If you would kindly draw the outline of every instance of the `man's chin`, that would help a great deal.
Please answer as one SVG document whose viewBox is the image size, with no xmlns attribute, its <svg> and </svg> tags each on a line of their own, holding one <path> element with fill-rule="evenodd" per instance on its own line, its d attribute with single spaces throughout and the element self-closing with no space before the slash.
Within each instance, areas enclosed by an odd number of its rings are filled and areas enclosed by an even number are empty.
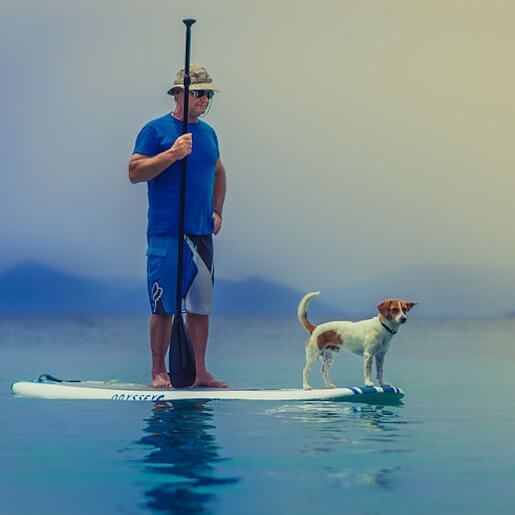
<svg viewBox="0 0 515 515">
<path fill-rule="evenodd" d="M 193 110 L 189 110 L 191 118 L 192 117 L 197 118 L 206 113 L 207 107 L 205 108 L 197 108 Z"/>
</svg>

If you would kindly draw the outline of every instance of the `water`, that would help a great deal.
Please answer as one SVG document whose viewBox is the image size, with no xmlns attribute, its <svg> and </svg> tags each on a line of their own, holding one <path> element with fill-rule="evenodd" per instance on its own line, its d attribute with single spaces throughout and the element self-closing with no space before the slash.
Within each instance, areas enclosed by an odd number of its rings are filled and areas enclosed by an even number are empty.
<svg viewBox="0 0 515 515">
<path fill-rule="evenodd" d="M 418 320 L 413 317 L 397 334 L 385 362 L 385 378 L 407 391 L 402 406 L 381 406 L 345 403 L 226 401 L 151 403 L 96 401 L 50 401 L 14 398 L 8 389 L 14 380 L 35 378 L 44 371 L 64 378 L 121 379 L 148 382 L 149 357 L 146 318 L 97 316 L 11 317 L 0 317 L 0 388 L 1 426 L 0 513 L 103 514 L 178 513 L 202 514 L 325 513 L 374 514 L 515 513 L 515 458 L 513 382 L 515 320 Z M 305 333 L 294 319 L 213 319 L 209 353 L 210 368 L 234 387 L 300 387 Z M 342 353 L 333 365 L 331 377 L 337 386 L 362 384 L 360 358 Z M 318 371 L 313 370 L 313 387 L 323 385 Z"/>
</svg>

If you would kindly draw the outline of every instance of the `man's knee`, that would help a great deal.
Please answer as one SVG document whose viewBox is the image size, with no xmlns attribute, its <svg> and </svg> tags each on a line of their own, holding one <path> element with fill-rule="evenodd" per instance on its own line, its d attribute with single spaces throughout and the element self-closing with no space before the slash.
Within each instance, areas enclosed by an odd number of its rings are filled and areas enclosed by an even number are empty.
<svg viewBox="0 0 515 515">
<path fill-rule="evenodd" d="M 186 321 L 187 325 L 191 330 L 195 330 L 208 331 L 209 323 L 209 315 L 189 313 L 187 313 Z"/>
<path fill-rule="evenodd" d="M 173 315 L 165 314 L 152 314 L 150 318 L 150 325 L 153 326 L 165 326 L 171 323 L 173 319 Z"/>
</svg>

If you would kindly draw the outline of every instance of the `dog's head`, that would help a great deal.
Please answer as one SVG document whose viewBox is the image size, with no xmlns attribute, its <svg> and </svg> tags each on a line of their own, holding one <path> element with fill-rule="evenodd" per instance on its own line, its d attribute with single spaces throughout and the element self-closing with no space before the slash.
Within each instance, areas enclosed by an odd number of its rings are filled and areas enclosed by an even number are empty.
<svg viewBox="0 0 515 515">
<path fill-rule="evenodd" d="M 397 323 L 404 324 L 407 319 L 407 313 L 418 303 L 414 302 L 405 301 L 398 299 L 388 299 L 381 302 L 377 307 L 379 313 L 383 316 L 388 320 Z"/>
</svg>

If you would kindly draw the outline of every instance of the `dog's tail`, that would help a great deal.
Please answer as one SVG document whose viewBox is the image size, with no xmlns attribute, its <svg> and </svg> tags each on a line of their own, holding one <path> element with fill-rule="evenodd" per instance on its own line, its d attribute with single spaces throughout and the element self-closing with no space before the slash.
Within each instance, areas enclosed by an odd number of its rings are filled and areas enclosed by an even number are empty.
<svg viewBox="0 0 515 515">
<path fill-rule="evenodd" d="M 310 334 L 313 332 L 316 327 L 308 320 L 307 315 L 307 307 L 309 303 L 312 299 L 320 294 L 320 292 L 312 292 L 305 295 L 301 300 L 298 306 L 298 310 L 297 312 L 299 321 L 306 329 Z"/>
</svg>

